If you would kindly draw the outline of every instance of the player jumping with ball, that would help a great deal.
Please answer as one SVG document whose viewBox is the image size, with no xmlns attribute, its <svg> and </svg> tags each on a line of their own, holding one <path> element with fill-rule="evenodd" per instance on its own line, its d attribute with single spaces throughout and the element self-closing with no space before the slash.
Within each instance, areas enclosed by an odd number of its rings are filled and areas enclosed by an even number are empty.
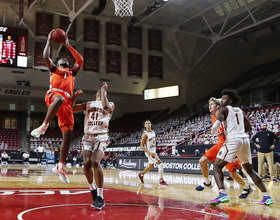
<svg viewBox="0 0 280 220">
<path fill-rule="evenodd" d="M 58 60 L 56 66 L 53 62 L 50 57 L 50 50 L 52 39 L 52 30 L 48 36 L 47 42 L 43 52 L 43 57 L 45 64 L 50 71 L 50 87 L 45 96 L 45 101 L 48 107 L 48 110 L 43 123 L 41 126 L 31 132 L 32 136 L 37 138 L 44 134 L 48 127 L 49 123 L 56 114 L 58 118 L 59 126 L 62 132 L 63 140 L 61 146 L 61 150 L 59 164 L 53 168 L 53 172 L 58 175 L 61 181 L 67 184 L 70 182 L 66 175 L 65 164 L 70 145 L 71 138 L 71 134 L 73 129 L 74 121 L 71 98 L 73 93 L 74 87 L 75 78 L 79 72 L 83 64 L 83 58 L 69 43 L 67 37 L 62 45 L 66 46 L 76 60 L 73 68 L 71 70 L 69 67 L 69 63 L 67 58 L 61 58 Z"/>
</svg>

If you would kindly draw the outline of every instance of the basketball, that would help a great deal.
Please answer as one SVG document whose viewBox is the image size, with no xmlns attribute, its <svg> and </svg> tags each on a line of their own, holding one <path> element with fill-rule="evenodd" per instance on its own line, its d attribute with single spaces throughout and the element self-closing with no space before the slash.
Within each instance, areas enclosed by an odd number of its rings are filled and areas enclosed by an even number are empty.
<svg viewBox="0 0 280 220">
<path fill-rule="evenodd" d="M 66 39 L 66 33 L 61 29 L 55 29 L 52 33 L 51 35 L 54 43 L 57 44 L 62 44 Z"/>
</svg>

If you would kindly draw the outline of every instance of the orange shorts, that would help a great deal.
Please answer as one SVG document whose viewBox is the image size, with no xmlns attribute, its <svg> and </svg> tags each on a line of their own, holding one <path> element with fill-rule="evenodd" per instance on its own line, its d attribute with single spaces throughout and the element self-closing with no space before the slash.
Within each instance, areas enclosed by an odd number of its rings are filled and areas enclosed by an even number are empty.
<svg viewBox="0 0 280 220">
<path fill-rule="evenodd" d="M 216 157 L 221 147 L 223 146 L 224 142 L 218 142 L 218 143 L 210 148 L 204 155 L 206 157 L 207 157 L 210 161 L 215 162 Z"/>
<path fill-rule="evenodd" d="M 238 159 L 238 160 L 234 162 L 228 163 L 226 166 L 226 167 L 229 171 L 230 172 L 232 173 L 237 172 L 238 169 L 241 169 L 241 165 L 240 164 L 241 162 L 239 158 Z"/>
<path fill-rule="evenodd" d="M 210 148 L 204 155 L 206 157 L 210 160 L 210 161 L 215 162 L 216 157 L 220 149 L 223 145 L 225 143 L 221 142 L 218 142 L 218 143 Z M 226 167 L 229 171 L 230 172 L 235 172 L 238 170 L 236 169 L 241 169 L 240 162 L 241 162 L 238 158 L 238 161 L 230 163 L 227 164 Z"/>
<path fill-rule="evenodd" d="M 65 101 L 57 113 L 59 128 L 60 126 L 61 131 L 66 130 L 73 130 L 74 120 L 73 112 L 72 107 L 71 99 L 70 99 L 62 92 L 60 92 L 51 90 L 46 93 L 45 98 L 46 105 L 49 107 L 54 100 L 54 98 L 58 95 L 60 95 L 64 97 L 65 99 Z"/>
</svg>

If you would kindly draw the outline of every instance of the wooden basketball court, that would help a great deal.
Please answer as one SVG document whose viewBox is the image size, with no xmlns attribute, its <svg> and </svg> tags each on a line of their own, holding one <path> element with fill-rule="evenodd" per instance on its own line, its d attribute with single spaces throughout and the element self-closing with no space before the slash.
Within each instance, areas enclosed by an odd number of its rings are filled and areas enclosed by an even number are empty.
<svg viewBox="0 0 280 220">
<path fill-rule="evenodd" d="M 255 190 L 249 198 L 243 200 L 238 198 L 242 191 L 238 184 L 233 181 L 226 181 L 226 190 L 230 197 L 230 203 L 211 206 L 207 203 L 218 195 L 216 186 L 197 193 L 195 187 L 204 179 L 199 175 L 165 173 L 164 178 L 169 185 L 168 187 L 160 187 L 158 184 L 158 177 L 157 172 L 148 172 L 144 178 L 145 184 L 140 184 L 137 175 L 139 171 L 112 169 L 104 169 L 104 181 L 105 187 L 104 194 L 106 205 L 101 211 L 94 210 L 91 206 L 92 201 L 87 182 L 83 174 L 83 168 L 68 168 L 69 185 L 62 183 L 59 178 L 51 173 L 52 166 L 41 166 L 31 165 L 28 167 L 17 165 L 1 166 L 0 185 L 0 208 L 1 206 L 0 218 L 5 220 L 14 219 L 38 219 L 42 220 L 47 219 L 131 219 L 236 219 L 276 219 L 280 218 L 280 211 L 278 207 L 279 196 L 279 183 L 265 182 L 272 197 L 276 203 L 270 206 L 264 206 L 258 205 L 258 201 L 262 199 L 262 195 L 255 185 L 252 186 Z"/>
</svg>

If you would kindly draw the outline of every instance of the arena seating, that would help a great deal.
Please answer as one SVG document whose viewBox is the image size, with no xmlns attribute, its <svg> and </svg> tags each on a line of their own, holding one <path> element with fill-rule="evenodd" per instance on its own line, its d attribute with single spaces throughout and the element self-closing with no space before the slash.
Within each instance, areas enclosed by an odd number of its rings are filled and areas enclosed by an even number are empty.
<svg viewBox="0 0 280 220">
<path fill-rule="evenodd" d="M 16 129 L 0 129 L 0 138 L 1 148 L 7 150 L 15 150 L 19 149 L 20 145 L 20 132 Z"/>
</svg>

